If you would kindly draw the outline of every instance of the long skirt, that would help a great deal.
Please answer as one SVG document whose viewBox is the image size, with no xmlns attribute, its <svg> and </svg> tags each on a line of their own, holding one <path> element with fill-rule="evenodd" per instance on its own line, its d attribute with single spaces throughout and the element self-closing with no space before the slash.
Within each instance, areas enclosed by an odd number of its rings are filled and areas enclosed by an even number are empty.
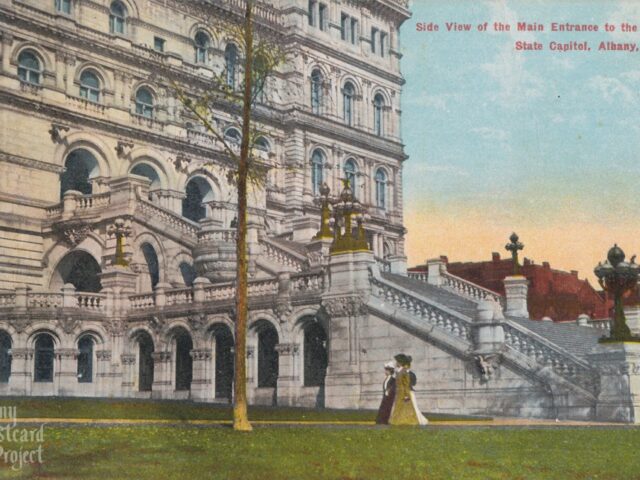
<svg viewBox="0 0 640 480">
<path fill-rule="evenodd" d="M 376 424 L 388 424 L 391 413 L 393 407 L 395 395 L 391 394 L 387 395 L 385 394 L 381 402 L 378 412 L 376 420 Z"/>
<path fill-rule="evenodd" d="M 429 420 L 425 417 L 424 417 L 417 405 L 415 394 L 412 390 L 410 394 L 411 401 L 418 420 L 419 425 L 427 425 Z"/>
</svg>

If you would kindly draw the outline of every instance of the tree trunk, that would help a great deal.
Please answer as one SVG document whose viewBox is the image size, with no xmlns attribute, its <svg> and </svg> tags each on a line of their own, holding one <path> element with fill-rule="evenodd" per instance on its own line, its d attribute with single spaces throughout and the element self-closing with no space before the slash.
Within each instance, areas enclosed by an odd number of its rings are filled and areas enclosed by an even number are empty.
<svg viewBox="0 0 640 480">
<path fill-rule="evenodd" d="M 250 133 L 252 85 L 253 48 L 252 0 L 247 0 L 246 4 L 244 33 L 245 47 L 245 67 L 244 78 L 242 135 L 238 171 L 238 216 L 237 235 L 236 322 L 234 402 L 234 418 L 233 429 L 241 431 L 251 431 L 252 427 L 248 420 L 247 409 L 246 374 L 246 346 L 248 303 L 248 268 L 247 235 L 247 187 Z"/>
</svg>

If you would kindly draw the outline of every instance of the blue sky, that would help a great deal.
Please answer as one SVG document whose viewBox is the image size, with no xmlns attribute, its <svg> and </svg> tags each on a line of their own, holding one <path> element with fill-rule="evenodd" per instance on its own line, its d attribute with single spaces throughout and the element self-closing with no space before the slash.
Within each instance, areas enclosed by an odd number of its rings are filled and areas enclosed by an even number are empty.
<svg viewBox="0 0 640 480">
<path fill-rule="evenodd" d="M 444 253 L 454 260 L 487 259 L 492 251 L 501 251 L 511 230 L 519 231 L 526 245 L 525 255 L 539 261 L 549 260 L 559 268 L 580 270 L 583 276 L 591 274 L 593 264 L 605 256 L 607 247 L 617 241 L 630 253 L 640 251 L 640 237 L 636 238 L 640 201 L 640 52 L 597 52 L 600 41 L 640 42 L 640 33 L 621 33 L 618 25 L 625 20 L 640 27 L 640 1 L 506 0 L 484 1 L 460 0 L 413 0 L 413 17 L 402 26 L 402 71 L 407 81 L 403 93 L 402 133 L 410 159 L 405 165 L 405 219 L 409 232 L 407 246 L 410 265 Z M 602 27 L 606 21 L 618 27 L 615 33 L 550 33 L 550 22 L 593 23 Z M 544 23 L 546 32 L 494 33 L 490 27 L 494 20 L 512 24 L 521 21 Z M 589 40 L 591 52 L 556 52 L 548 50 L 549 41 L 565 42 Z M 514 44 L 517 40 L 543 42 L 542 52 L 515 52 Z M 473 32 L 447 33 L 445 26 L 448 21 L 473 24 Z M 416 22 L 438 22 L 440 32 L 416 32 Z M 478 32 L 475 26 L 488 20 L 490 31 Z"/>
</svg>

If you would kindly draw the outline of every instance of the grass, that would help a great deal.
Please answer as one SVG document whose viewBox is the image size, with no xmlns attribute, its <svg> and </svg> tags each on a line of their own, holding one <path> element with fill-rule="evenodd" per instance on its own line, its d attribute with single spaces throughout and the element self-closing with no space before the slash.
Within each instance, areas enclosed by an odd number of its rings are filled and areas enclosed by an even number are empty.
<svg viewBox="0 0 640 480">
<path fill-rule="evenodd" d="M 636 453 L 640 442 L 640 429 L 498 429 L 476 428 L 459 429 L 413 428 L 357 428 L 261 427 L 250 433 L 238 433 L 228 428 L 165 427 L 140 426 L 136 427 L 45 427 L 43 450 L 45 463 L 26 466 L 22 471 L 13 471 L 0 460 L 0 478 L 95 479 L 213 479 L 236 480 L 360 479 L 364 480 L 387 479 L 411 480 L 504 479 L 623 480 L 640 479 L 640 456 Z M 17 448 L 5 442 L 0 443 L 5 448 Z"/>
<path fill-rule="evenodd" d="M 232 420 L 232 410 L 230 406 L 180 401 L 163 401 L 108 399 L 68 398 L 1 397 L 0 406 L 16 406 L 18 418 L 77 418 L 100 419 L 166 419 L 179 421 L 184 420 Z M 250 420 L 325 421 L 356 421 L 375 422 L 376 411 L 366 410 L 337 410 L 323 409 L 319 410 L 298 408 L 249 407 Z M 431 419 L 470 418 L 434 414 L 427 416 Z"/>
</svg>

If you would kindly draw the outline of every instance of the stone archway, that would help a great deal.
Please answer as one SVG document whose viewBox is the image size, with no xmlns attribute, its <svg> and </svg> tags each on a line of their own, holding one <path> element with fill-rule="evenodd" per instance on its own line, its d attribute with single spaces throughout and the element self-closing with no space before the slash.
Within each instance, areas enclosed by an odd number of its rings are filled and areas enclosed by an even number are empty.
<svg viewBox="0 0 640 480">
<path fill-rule="evenodd" d="M 93 189 L 91 180 L 100 174 L 98 162 L 94 155 L 86 149 L 81 148 L 72 151 L 66 158 L 64 165 L 65 167 L 63 172 L 60 176 L 60 191 L 61 199 L 66 191 L 78 191 L 86 195 L 93 194 Z"/>
<path fill-rule="evenodd" d="M 154 374 L 154 362 L 153 358 L 154 346 L 151 336 L 145 332 L 139 332 L 136 337 L 136 342 L 138 345 L 138 353 L 137 357 L 138 361 L 138 391 L 143 392 L 151 391 L 152 389 Z"/>
<path fill-rule="evenodd" d="M 182 328 L 176 330 L 172 343 L 174 347 L 175 357 L 175 391 L 189 391 L 191 388 L 191 384 L 193 376 L 193 361 L 190 353 L 193 348 L 193 342 L 189 333 Z"/>
<path fill-rule="evenodd" d="M 66 254 L 60 261 L 56 267 L 51 280 L 50 285 L 51 290 L 59 290 L 66 284 L 73 284 L 76 290 L 86 292 L 99 292 L 102 288 L 100 279 L 101 267 L 92 255 L 85 251 L 81 250 L 75 250 Z"/>
<path fill-rule="evenodd" d="M 234 370 L 234 358 L 233 354 L 234 346 L 234 341 L 232 333 L 229 327 L 223 324 L 217 324 L 213 326 L 211 331 L 213 339 L 214 379 L 214 394 L 215 398 L 226 399 L 232 401 L 232 393 Z"/>
</svg>

